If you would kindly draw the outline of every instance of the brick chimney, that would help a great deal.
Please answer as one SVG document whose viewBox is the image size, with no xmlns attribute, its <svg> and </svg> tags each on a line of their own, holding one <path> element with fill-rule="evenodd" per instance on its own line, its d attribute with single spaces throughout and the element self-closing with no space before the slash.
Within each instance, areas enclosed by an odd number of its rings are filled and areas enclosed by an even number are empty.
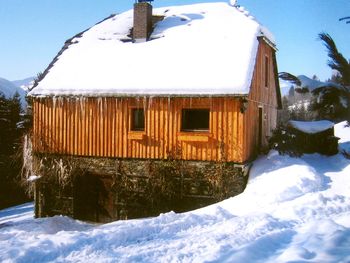
<svg viewBox="0 0 350 263">
<path fill-rule="evenodd" d="M 134 42 L 143 42 L 147 41 L 151 33 L 152 29 L 152 6 L 148 1 L 142 0 L 138 0 L 138 2 L 134 4 L 134 19 L 133 34 L 133 38 Z"/>
</svg>

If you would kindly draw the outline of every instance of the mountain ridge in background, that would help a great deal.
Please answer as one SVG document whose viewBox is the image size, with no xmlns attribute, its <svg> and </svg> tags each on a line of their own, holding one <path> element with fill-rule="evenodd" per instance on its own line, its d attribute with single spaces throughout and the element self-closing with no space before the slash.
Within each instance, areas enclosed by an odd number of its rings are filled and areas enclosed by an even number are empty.
<svg viewBox="0 0 350 263">
<path fill-rule="evenodd" d="M 21 100 L 21 104 L 23 108 L 25 108 L 27 103 L 25 99 L 28 89 L 31 87 L 34 80 L 34 77 L 30 77 L 22 80 L 10 81 L 4 78 L 0 78 L 0 92 L 4 94 L 4 95 L 7 99 L 12 98 L 15 94 L 17 92 L 19 93 Z"/>
</svg>

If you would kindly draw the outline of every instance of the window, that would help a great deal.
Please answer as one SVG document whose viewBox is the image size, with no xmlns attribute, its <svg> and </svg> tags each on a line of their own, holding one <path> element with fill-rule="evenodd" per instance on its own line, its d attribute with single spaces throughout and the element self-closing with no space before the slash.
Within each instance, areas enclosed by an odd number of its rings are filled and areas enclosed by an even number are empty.
<svg viewBox="0 0 350 263">
<path fill-rule="evenodd" d="M 184 131 L 209 131 L 209 109 L 183 109 L 182 112 L 182 125 L 181 130 Z"/>
<path fill-rule="evenodd" d="M 144 113 L 144 109 L 139 108 L 135 108 L 131 110 L 131 130 L 134 131 L 144 131 L 145 129 L 145 122 Z"/>
<path fill-rule="evenodd" d="M 267 88 L 269 85 L 269 74 L 270 76 L 269 67 L 269 60 L 268 56 L 265 56 L 265 62 L 264 60 L 265 66 L 264 64 L 265 70 L 265 87 Z"/>
</svg>

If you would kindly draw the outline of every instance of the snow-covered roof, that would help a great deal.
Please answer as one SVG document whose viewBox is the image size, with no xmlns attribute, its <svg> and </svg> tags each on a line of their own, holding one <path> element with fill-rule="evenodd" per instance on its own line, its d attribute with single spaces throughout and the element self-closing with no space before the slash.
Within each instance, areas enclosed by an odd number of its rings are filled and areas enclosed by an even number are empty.
<svg viewBox="0 0 350 263">
<path fill-rule="evenodd" d="M 334 123 L 330 121 L 325 120 L 317 121 L 292 121 L 287 122 L 294 128 L 305 133 L 312 134 L 319 133 L 334 127 Z"/>
<path fill-rule="evenodd" d="M 234 6 L 221 2 L 159 8 L 153 10 L 153 15 L 161 15 L 165 18 L 157 23 L 151 36 L 151 40 L 143 43 L 133 43 L 128 35 L 133 25 L 133 10 L 114 16 L 96 25 L 78 37 L 72 39 L 72 44 L 63 52 L 59 56 L 46 75 L 29 94 L 34 96 L 69 95 L 101 96 L 154 95 L 233 95 L 248 94 L 253 74 L 258 45 L 258 37 L 262 36 L 274 43 L 273 37 L 266 28 L 262 26 L 243 8 Z"/>
</svg>

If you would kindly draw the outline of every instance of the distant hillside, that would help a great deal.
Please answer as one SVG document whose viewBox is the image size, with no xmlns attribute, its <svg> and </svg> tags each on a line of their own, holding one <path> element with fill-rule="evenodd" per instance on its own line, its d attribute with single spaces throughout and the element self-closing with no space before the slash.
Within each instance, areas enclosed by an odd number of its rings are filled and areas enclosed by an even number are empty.
<svg viewBox="0 0 350 263">
<path fill-rule="evenodd" d="M 30 77 L 28 78 L 24 78 L 26 79 L 12 81 L 12 82 L 14 85 L 23 89 L 26 91 L 28 91 L 29 88 L 31 88 L 34 82 L 35 77 Z"/>
<path fill-rule="evenodd" d="M 324 82 L 310 78 L 304 75 L 300 75 L 296 77 L 300 80 L 301 84 L 302 85 L 298 88 L 307 88 L 310 92 L 318 88 L 324 87 L 328 87 L 341 88 L 341 85 L 338 84 L 333 82 Z"/>
<path fill-rule="evenodd" d="M 284 80 L 280 78 L 279 81 L 282 96 L 287 96 L 291 87 L 295 89 L 305 89 L 308 91 L 306 92 L 311 92 L 316 89 L 323 87 L 327 87 L 342 88 L 339 84 L 332 82 L 327 81 L 325 82 L 310 78 L 304 75 L 300 75 L 296 77 L 300 82 L 302 84 L 299 86 L 287 80 Z"/>
<path fill-rule="evenodd" d="M 25 107 L 26 105 L 26 99 L 25 101 L 26 92 L 25 90 L 17 86 L 13 83 L 12 82 L 2 78 L 0 78 L 0 92 L 2 92 L 5 96 L 7 98 L 11 98 L 16 92 L 16 91 L 20 94 L 22 107 Z"/>
</svg>

